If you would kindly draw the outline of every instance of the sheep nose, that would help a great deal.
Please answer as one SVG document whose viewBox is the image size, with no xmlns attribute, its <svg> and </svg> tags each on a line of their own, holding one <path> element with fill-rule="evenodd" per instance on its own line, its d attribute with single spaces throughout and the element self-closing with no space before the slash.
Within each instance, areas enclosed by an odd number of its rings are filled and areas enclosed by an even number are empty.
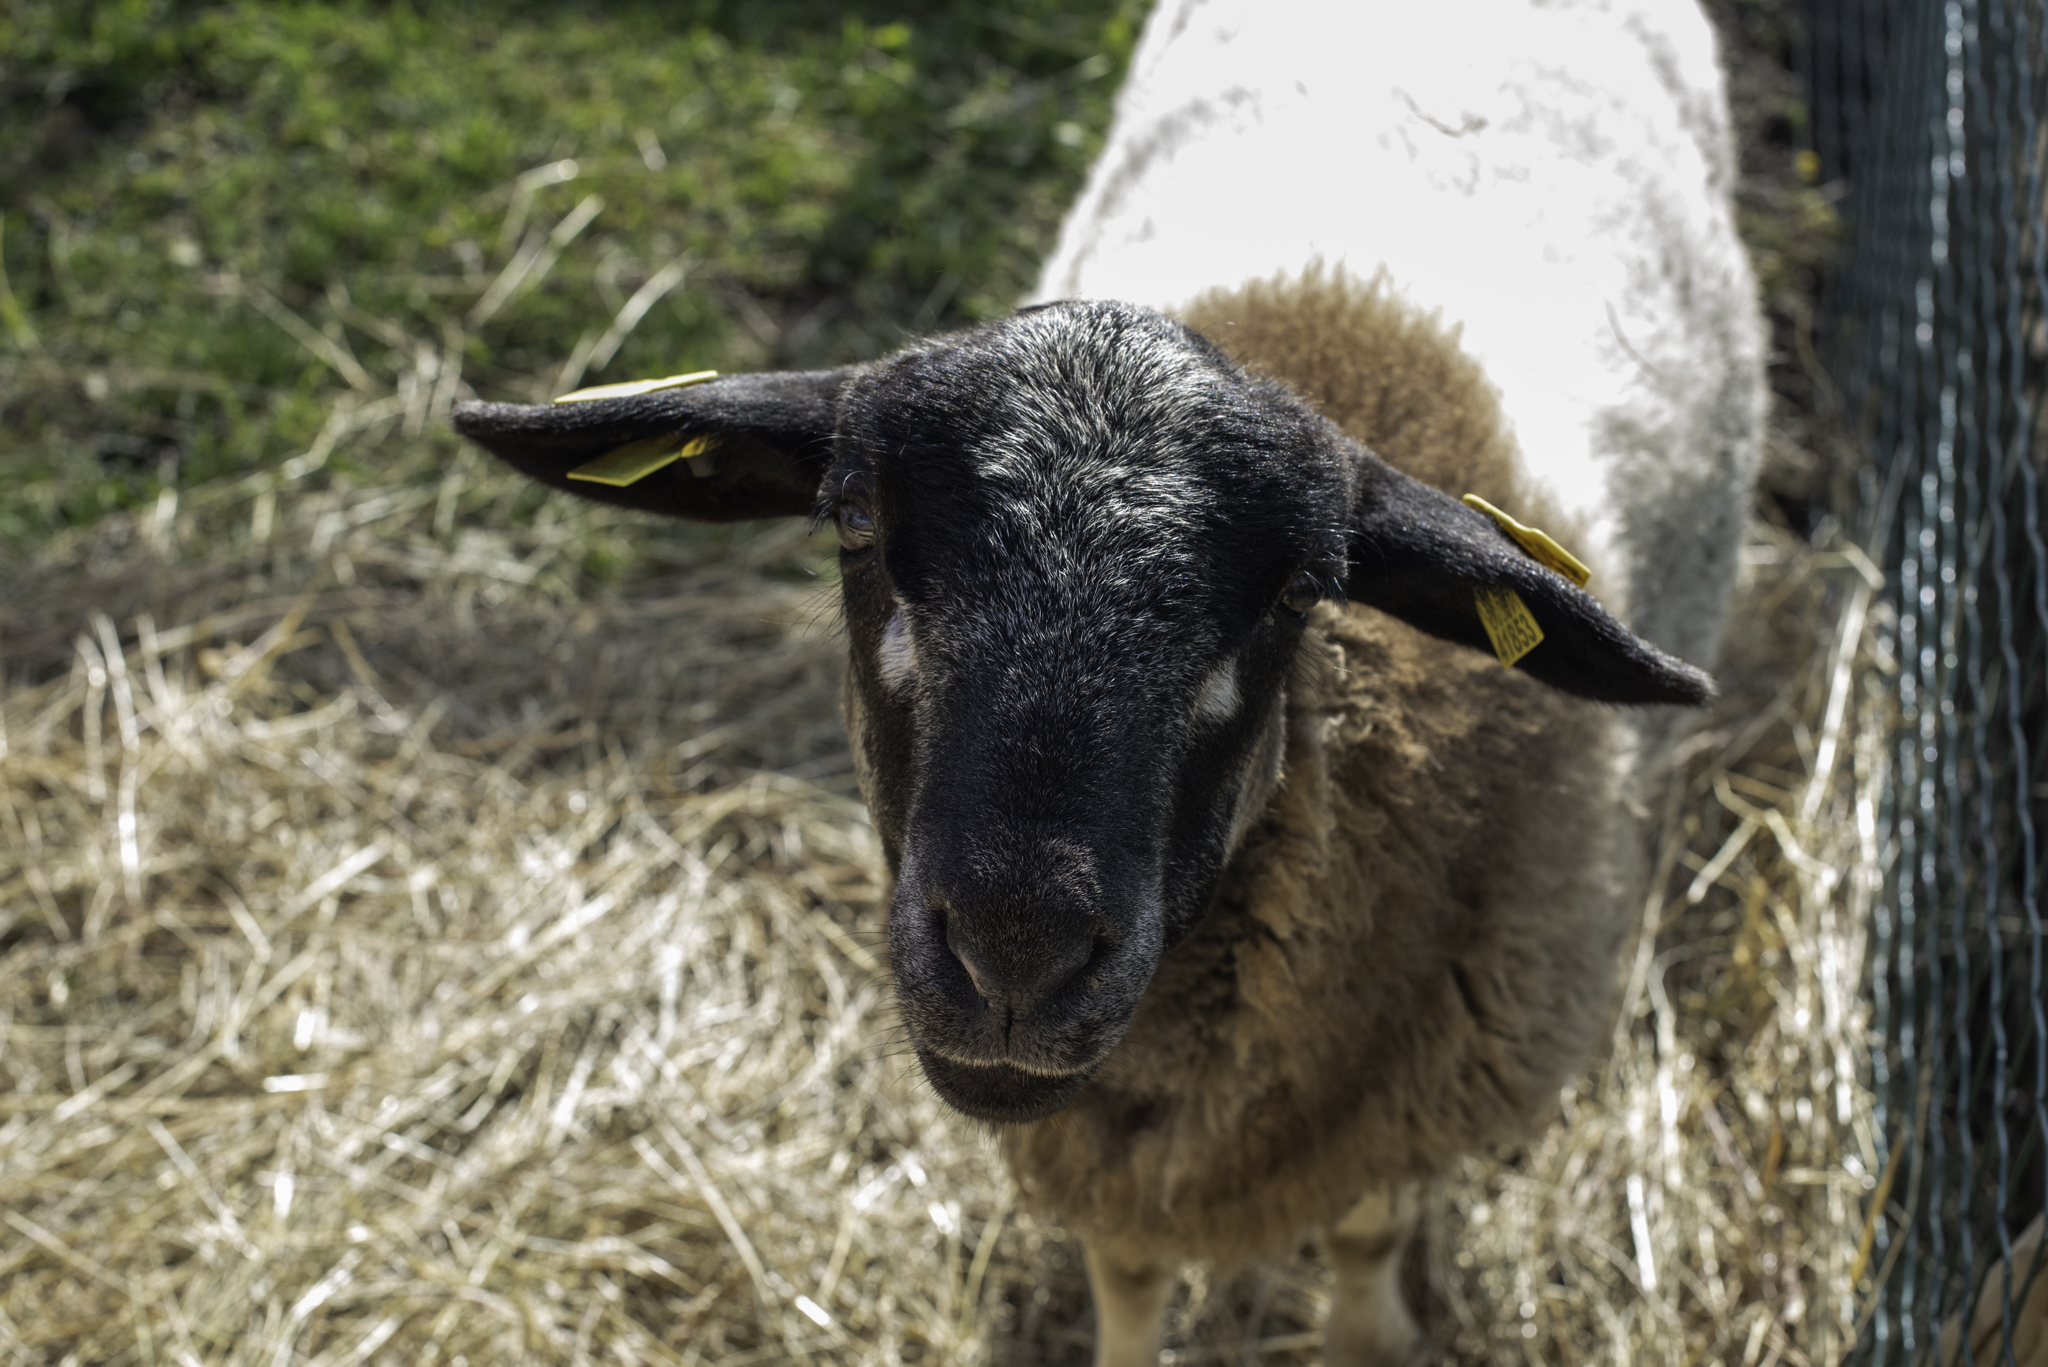
<svg viewBox="0 0 2048 1367">
<path fill-rule="evenodd" d="M 1097 950 L 1092 936 L 1067 946 L 1040 944 L 1028 955 L 995 955 L 970 949 L 949 923 L 946 935 L 947 948 L 964 969 L 975 990 L 1005 1032 L 1014 1023 L 1027 1019 L 1038 1006 L 1080 976 L 1094 959 Z"/>
</svg>

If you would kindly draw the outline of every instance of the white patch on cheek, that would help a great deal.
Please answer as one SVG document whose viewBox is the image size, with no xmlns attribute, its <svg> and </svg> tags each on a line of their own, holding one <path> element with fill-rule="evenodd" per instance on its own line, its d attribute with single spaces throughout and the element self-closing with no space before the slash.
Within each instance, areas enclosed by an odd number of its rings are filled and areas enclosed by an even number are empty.
<svg viewBox="0 0 2048 1367">
<path fill-rule="evenodd" d="M 916 649 L 902 610 L 898 608 L 885 627 L 879 653 L 880 675 L 885 685 L 894 690 L 905 690 L 916 680 L 917 662 Z"/>
<path fill-rule="evenodd" d="M 1207 721 L 1221 723 L 1235 716 L 1241 704 L 1236 661 L 1227 661 L 1206 678 L 1197 695 L 1195 705 L 1196 715 Z"/>
</svg>

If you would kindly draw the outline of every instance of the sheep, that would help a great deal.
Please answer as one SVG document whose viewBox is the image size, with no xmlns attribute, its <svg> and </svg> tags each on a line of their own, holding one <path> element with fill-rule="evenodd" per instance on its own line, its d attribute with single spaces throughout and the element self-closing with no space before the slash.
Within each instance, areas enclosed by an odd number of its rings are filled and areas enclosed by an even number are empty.
<svg viewBox="0 0 2048 1367">
<path fill-rule="evenodd" d="M 1398 1363 L 1418 1341 L 1396 1274 L 1423 1183 L 1461 1153 L 1527 1133 L 1606 1025 L 1618 946 L 1644 882 L 1640 810 L 1684 706 L 1702 703 L 1727 591 L 1760 429 L 1760 347 L 1752 286 L 1730 222 L 1731 158 L 1711 34 L 1690 1 L 1319 6 L 1311 0 L 1164 0 L 1146 27 L 1108 142 L 1030 304 L 1008 317 L 838 370 L 662 379 L 583 392 L 547 406 L 462 404 L 457 429 L 543 484 L 630 507 L 702 521 L 809 515 L 837 531 L 849 662 L 841 700 L 859 780 L 893 877 L 888 945 L 905 1031 L 936 1094 L 994 1131 L 1016 1181 L 1085 1242 L 1103 1367 L 1152 1362 L 1176 1268 L 1186 1260 L 1238 1263 L 1317 1230 L 1336 1273 L 1326 1361 Z M 1554 530 L 1588 562 L 1461 499 L 1466 493 Z"/>
</svg>

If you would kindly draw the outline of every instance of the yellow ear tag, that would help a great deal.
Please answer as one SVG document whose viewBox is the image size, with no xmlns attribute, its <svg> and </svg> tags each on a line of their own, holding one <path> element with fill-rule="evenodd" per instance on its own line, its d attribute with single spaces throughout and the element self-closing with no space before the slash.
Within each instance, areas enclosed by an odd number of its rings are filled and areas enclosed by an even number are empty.
<svg viewBox="0 0 2048 1367">
<path fill-rule="evenodd" d="M 1482 624 L 1497 655 L 1504 667 L 1511 667 L 1544 639 L 1544 634 L 1521 598 L 1513 590 L 1480 586 L 1474 588 L 1475 602 Z"/>
<path fill-rule="evenodd" d="M 719 375 L 715 369 L 661 378 L 605 385 L 582 389 L 555 398 L 552 402 L 556 404 L 584 402 L 630 397 L 663 390 L 687 387 L 714 379 Z"/>
<path fill-rule="evenodd" d="M 1476 494 L 1468 493 L 1463 496 L 1463 502 L 1492 518 L 1537 561 L 1583 588 L 1591 577 L 1591 570 L 1544 532 L 1520 523 Z"/>
<path fill-rule="evenodd" d="M 707 433 L 680 443 L 676 436 L 660 436 L 618 447 L 595 460 L 567 472 L 567 478 L 619 487 L 629 486 L 678 460 L 688 460 L 693 476 L 704 477 L 714 473 L 713 459 L 708 453 L 716 444 L 717 438 Z"/>
</svg>

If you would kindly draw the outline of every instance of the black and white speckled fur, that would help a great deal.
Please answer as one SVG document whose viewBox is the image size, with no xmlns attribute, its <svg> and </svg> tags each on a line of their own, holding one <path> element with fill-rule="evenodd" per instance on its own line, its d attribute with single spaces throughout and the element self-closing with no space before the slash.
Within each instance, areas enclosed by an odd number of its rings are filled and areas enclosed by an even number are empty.
<svg viewBox="0 0 2048 1367">
<path fill-rule="evenodd" d="M 878 532 L 874 547 L 844 557 L 845 609 L 855 657 L 845 698 L 877 824 L 900 882 L 890 931 L 904 1015 L 925 1067 L 947 1097 L 989 1119 L 1034 1119 L 1066 1101 L 1118 1041 L 1161 952 L 1200 917 L 1226 854 L 1247 774 L 1272 765 L 1270 710 L 1301 628 L 1297 613 L 1272 611 L 1289 579 L 1307 569 L 1335 587 L 1344 558 L 1350 467 L 1333 432 L 1269 385 L 1249 384 L 1204 341 L 1154 314 L 1097 306 L 1038 310 L 996 328 L 906 351 L 849 391 L 827 490 L 866 486 Z M 968 963 L 994 1000 L 977 994 Z"/>
</svg>

